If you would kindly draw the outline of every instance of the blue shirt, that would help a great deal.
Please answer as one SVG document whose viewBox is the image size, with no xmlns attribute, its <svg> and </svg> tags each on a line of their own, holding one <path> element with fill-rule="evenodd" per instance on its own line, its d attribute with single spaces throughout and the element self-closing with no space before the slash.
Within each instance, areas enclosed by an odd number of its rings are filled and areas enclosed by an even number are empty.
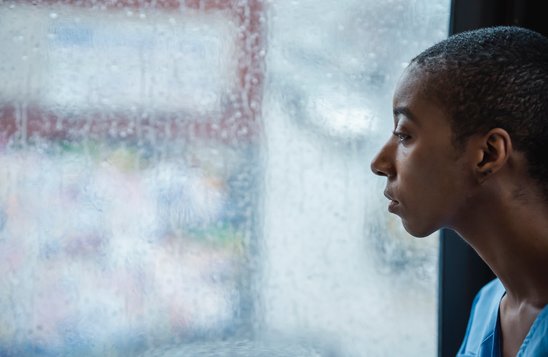
<svg viewBox="0 0 548 357">
<path fill-rule="evenodd" d="M 501 335 L 499 317 L 499 307 L 501 300 L 505 293 L 505 289 L 499 279 L 495 279 L 482 288 L 475 298 L 473 304 L 465 336 L 457 357 L 501 357 L 501 352 L 500 339 Z M 541 311 L 534 321 L 517 354 L 518 357 L 548 357 L 548 304 Z"/>
</svg>

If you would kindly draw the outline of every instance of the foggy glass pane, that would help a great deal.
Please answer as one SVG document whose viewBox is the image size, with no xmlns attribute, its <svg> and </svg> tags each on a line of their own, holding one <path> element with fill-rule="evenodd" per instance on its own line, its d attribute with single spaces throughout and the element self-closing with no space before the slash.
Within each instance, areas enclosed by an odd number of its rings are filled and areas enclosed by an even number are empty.
<svg viewBox="0 0 548 357">
<path fill-rule="evenodd" d="M 391 91 L 406 62 L 423 49 L 446 36 L 450 1 L 296 0 L 138 0 L 20 1 L 0 1 L 0 264 L 0 356 L 421 356 L 436 355 L 437 236 L 416 240 L 404 233 L 397 218 L 387 214 L 382 181 L 368 172 L 370 159 L 391 130 Z"/>
<path fill-rule="evenodd" d="M 385 179 L 374 176 L 368 168 L 372 158 L 393 130 L 391 98 L 395 83 L 406 64 L 422 50 L 447 36 L 450 1 L 365 0 L 329 1 L 305 0 L 284 0 L 271 2 L 265 98 L 263 109 L 268 157 L 265 175 L 265 204 L 262 290 L 265 325 L 283 335 L 302 335 L 329 343 L 337 356 L 437 356 L 437 267 L 438 235 L 422 239 L 413 238 L 403 230 L 399 218 L 387 212 L 387 201 L 383 195 Z"/>
</svg>

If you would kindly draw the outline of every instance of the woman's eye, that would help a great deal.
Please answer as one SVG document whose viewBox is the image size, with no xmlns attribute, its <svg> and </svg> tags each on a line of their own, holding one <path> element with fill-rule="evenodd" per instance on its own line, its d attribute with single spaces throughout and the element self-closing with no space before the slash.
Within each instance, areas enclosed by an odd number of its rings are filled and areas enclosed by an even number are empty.
<svg viewBox="0 0 548 357">
<path fill-rule="evenodd" d="M 395 132 L 394 130 L 393 135 L 397 137 L 400 142 L 404 142 L 410 139 L 410 136 L 404 133 L 396 131 Z"/>
</svg>

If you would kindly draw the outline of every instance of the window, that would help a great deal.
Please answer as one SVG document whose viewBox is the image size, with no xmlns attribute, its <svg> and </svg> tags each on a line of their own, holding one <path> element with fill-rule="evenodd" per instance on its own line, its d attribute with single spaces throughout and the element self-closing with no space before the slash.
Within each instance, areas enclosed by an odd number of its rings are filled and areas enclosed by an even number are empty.
<svg viewBox="0 0 548 357">
<path fill-rule="evenodd" d="M 382 180 L 369 173 L 370 158 L 391 131 L 391 91 L 403 67 L 416 53 L 448 35 L 449 1 L 404 1 L 216 0 L 8 1 L 0 6 L 0 182 L 0 355 L 163 355 L 176 354 L 206 356 L 218 351 L 244 356 L 327 356 L 436 355 L 437 336 L 437 237 L 414 240 L 401 229 L 398 219 L 387 214 Z"/>
</svg>

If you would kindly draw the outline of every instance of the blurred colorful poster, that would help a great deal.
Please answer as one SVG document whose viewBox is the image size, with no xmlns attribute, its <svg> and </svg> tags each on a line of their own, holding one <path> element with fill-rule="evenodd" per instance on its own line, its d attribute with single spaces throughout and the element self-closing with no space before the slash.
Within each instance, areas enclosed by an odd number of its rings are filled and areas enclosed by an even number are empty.
<svg viewBox="0 0 548 357">
<path fill-rule="evenodd" d="M 0 356 L 67 355 L 125 356 L 152 346 L 206 338 L 219 338 L 233 334 L 247 320 L 249 243 L 253 236 L 256 181 L 254 145 L 246 139 L 232 138 L 228 127 L 215 127 L 234 91 L 239 90 L 237 58 L 235 52 L 236 26 L 225 11 L 200 12 L 183 9 L 173 12 L 131 7 L 107 10 L 49 3 L 36 5 L 12 2 L 0 5 L 0 44 L 11 56 L 2 56 L 0 94 L 0 325 Z M 207 132 L 197 132 L 191 123 L 209 121 L 209 130 L 227 131 L 214 137 Z M 28 122 L 40 123 L 38 130 Z"/>
</svg>

